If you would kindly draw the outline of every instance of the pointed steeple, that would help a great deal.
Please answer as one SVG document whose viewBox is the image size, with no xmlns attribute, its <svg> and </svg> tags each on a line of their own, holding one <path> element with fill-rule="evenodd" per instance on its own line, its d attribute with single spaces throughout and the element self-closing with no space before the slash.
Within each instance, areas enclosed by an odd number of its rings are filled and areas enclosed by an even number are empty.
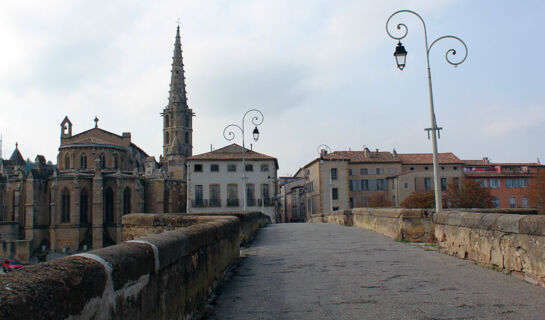
<svg viewBox="0 0 545 320">
<path fill-rule="evenodd" d="M 187 101 L 184 66 L 182 56 L 180 33 L 180 26 L 178 25 L 176 34 L 171 74 L 171 79 L 169 95 L 169 103 L 163 110 L 162 114 L 163 118 L 163 156 L 166 161 L 185 161 L 184 159 L 192 155 L 192 118 L 194 115 L 193 110 L 189 108 Z"/>
<path fill-rule="evenodd" d="M 183 107 L 188 108 L 187 103 L 186 88 L 185 81 L 184 68 L 182 54 L 180 32 L 180 27 L 178 24 L 177 31 L 175 41 L 172 67 L 170 88 L 169 97 L 169 106 L 179 105 Z"/>
</svg>

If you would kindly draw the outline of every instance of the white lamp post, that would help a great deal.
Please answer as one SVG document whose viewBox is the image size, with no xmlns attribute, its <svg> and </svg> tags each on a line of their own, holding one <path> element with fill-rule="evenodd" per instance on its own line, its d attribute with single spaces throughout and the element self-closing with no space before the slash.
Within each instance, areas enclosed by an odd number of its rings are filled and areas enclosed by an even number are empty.
<svg viewBox="0 0 545 320">
<path fill-rule="evenodd" d="M 402 44 L 400 40 L 406 37 L 408 29 L 406 25 L 402 23 L 397 24 L 397 30 L 403 29 L 403 34 L 398 37 L 392 35 L 388 29 L 388 25 L 392 17 L 400 13 L 410 13 L 418 17 L 422 23 L 424 28 L 424 34 L 426 50 L 426 57 L 428 78 L 431 124 L 431 128 L 424 129 L 428 132 L 428 140 L 430 131 L 431 131 L 433 151 L 433 166 L 434 176 L 435 198 L 436 212 L 441 211 L 442 207 L 441 189 L 439 173 L 437 138 L 440 134 L 441 128 L 437 126 L 437 124 L 434 109 L 432 85 L 430 64 L 429 61 L 429 53 L 434 44 L 440 40 L 447 38 L 458 40 L 463 46 L 465 50 L 465 54 L 461 60 L 457 62 L 454 62 L 449 59 L 449 54 L 455 55 L 456 51 L 453 49 L 449 49 L 446 53 L 445 57 L 447 62 L 455 67 L 462 63 L 466 60 L 468 52 L 466 44 L 458 37 L 450 35 L 440 37 L 435 40 L 428 46 L 427 32 L 425 22 L 419 14 L 413 11 L 407 10 L 399 10 L 391 15 L 386 22 L 386 31 L 390 37 L 398 41 L 394 56 L 396 60 L 397 67 L 401 70 L 403 70 L 406 64 L 406 58 L 407 52 Z"/>
</svg>

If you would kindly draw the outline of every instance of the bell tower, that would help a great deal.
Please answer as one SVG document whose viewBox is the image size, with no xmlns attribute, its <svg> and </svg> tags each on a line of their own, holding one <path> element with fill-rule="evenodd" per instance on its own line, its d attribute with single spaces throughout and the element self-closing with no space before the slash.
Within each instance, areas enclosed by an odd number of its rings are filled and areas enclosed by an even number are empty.
<svg viewBox="0 0 545 320">
<path fill-rule="evenodd" d="M 167 161 L 183 161 L 188 157 L 192 155 L 192 132 L 193 134 L 192 123 L 193 111 L 188 107 L 184 71 L 180 35 L 180 27 L 178 24 L 175 40 L 171 76 L 168 105 L 164 108 L 162 113 L 163 119 L 163 158 Z"/>
</svg>

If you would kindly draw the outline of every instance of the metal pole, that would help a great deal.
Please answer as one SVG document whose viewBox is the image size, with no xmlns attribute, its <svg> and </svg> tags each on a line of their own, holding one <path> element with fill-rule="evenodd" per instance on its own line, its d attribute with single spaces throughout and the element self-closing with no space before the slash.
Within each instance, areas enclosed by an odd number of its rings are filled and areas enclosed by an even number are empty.
<svg viewBox="0 0 545 320">
<path fill-rule="evenodd" d="M 445 57 L 446 61 L 455 67 L 462 63 L 466 60 L 468 52 L 467 46 L 460 38 L 450 35 L 442 36 L 434 40 L 428 47 L 427 31 L 425 23 L 422 17 L 416 12 L 409 10 L 400 10 L 393 13 L 388 19 L 386 23 L 386 30 L 388 35 L 395 40 L 400 40 L 406 37 L 408 30 L 407 26 L 402 23 L 397 24 L 397 30 L 402 30 L 401 36 L 394 36 L 388 29 L 388 25 L 392 17 L 400 13 L 409 13 L 418 17 L 423 24 L 426 52 L 426 56 L 428 79 L 431 124 L 431 128 L 427 129 L 429 139 L 429 132 L 431 130 L 432 138 L 434 182 L 435 200 L 436 212 L 442 211 L 442 201 L 439 171 L 439 166 L 437 138 L 440 129 L 437 125 L 434 108 L 431 74 L 431 70 L 429 60 L 429 53 L 434 44 L 440 40 L 447 38 L 450 38 L 459 41 L 463 46 L 465 50 L 465 54 L 461 60 L 457 62 L 454 62 L 449 59 L 449 54 L 456 55 L 456 50 L 452 49 L 447 50 Z"/>
<path fill-rule="evenodd" d="M 329 160 L 330 165 L 329 172 L 329 178 L 330 182 L 329 186 L 330 200 L 330 212 L 333 212 L 333 204 L 332 185 L 333 187 L 332 178 L 332 161 L 331 156 Z"/>
<path fill-rule="evenodd" d="M 264 119 L 262 112 L 256 109 L 250 109 L 243 115 L 242 122 L 241 126 L 235 124 L 231 124 L 225 127 L 223 133 L 224 138 L 229 141 L 233 140 L 235 136 L 234 132 L 230 129 L 231 127 L 236 128 L 241 131 L 242 137 L 242 174 L 243 196 L 243 211 L 246 211 L 247 207 L 246 182 L 246 177 L 245 154 L 245 129 L 244 131 L 245 123 L 245 117 L 251 112 L 257 113 L 252 118 L 252 122 L 256 127 L 262 123 Z"/>
<path fill-rule="evenodd" d="M 244 135 L 245 137 L 244 128 L 244 120 L 246 113 L 243 117 L 242 124 L 242 130 L 241 128 L 242 134 L 242 148 L 243 146 L 242 155 L 242 174 L 243 194 L 243 212 L 245 212 L 247 208 L 247 201 L 246 196 L 247 198 L 246 181 L 246 177 L 245 156 L 245 142 Z"/>
<path fill-rule="evenodd" d="M 433 162 L 434 181 L 435 197 L 435 202 L 436 212 L 440 212 L 442 209 L 442 198 L 440 182 L 439 169 L 439 165 L 437 141 L 437 132 L 439 129 L 437 127 L 434 109 L 433 96 L 431 75 L 431 71 L 429 65 L 429 51 L 427 52 L 428 58 L 428 69 L 427 67 L 428 74 L 429 96 L 430 104 L 430 108 L 432 140 Z"/>
</svg>

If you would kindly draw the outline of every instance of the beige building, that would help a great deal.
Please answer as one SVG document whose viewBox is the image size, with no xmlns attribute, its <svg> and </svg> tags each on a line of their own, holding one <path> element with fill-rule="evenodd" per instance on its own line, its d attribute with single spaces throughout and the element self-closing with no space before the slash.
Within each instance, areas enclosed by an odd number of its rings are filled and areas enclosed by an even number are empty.
<svg viewBox="0 0 545 320">
<path fill-rule="evenodd" d="M 311 214 L 351 208 L 371 206 L 379 200 L 389 206 L 398 206 L 411 193 L 415 191 L 423 191 L 433 188 L 432 154 L 398 154 L 394 149 L 392 152 L 372 151 L 365 147 L 363 151 L 336 151 L 319 158 L 315 159 L 298 171 L 295 176 L 300 178 L 304 178 L 306 182 L 305 193 L 307 208 L 307 217 Z M 459 182 L 463 176 L 463 162 L 451 153 L 439 153 L 442 188 L 446 188 L 450 182 Z"/>
<path fill-rule="evenodd" d="M 187 162 L 188 168 L 188 213 L 226 212 L 243 210 L 244 191 L 246 196 L 247 210 L 261 211 L 270 216 L 273 222 L 277 221 L 277 208 L 274 199 L 276 194 L 278 162 L 276 158 L 250 150 L 245 149 L 246 177 L 246 191 L 243 187 L 242 176 L 242 147 L 236 144 L 232 144 L 225 147 L 206 153 L 189 157 Z"/>
</svg>

